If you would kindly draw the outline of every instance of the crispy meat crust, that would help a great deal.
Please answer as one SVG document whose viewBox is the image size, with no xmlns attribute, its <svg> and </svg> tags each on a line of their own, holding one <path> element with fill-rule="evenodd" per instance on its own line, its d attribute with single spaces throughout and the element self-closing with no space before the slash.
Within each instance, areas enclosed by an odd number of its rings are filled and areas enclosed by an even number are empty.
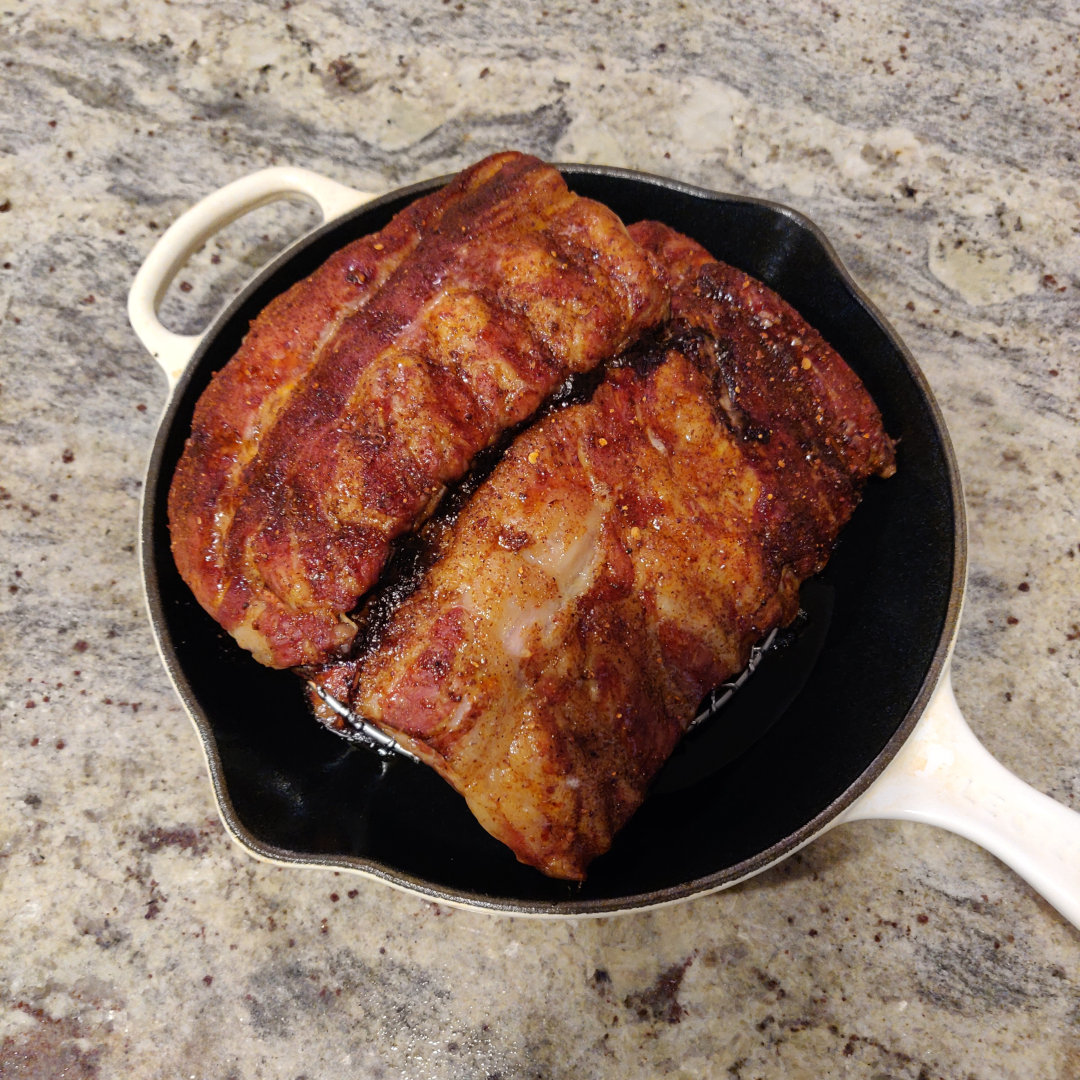
<svg viewBox="0 0 1080 1080">
<path fill-rule="evenodd" d="M 357 631 L 348 614 L 379 575 L 395 538 L 421 523 L 450 484 L 467 470 L 475 454 L 531 414 L 571 373 L 590 369 L 665 317 L 667 297 L 653 267 L 611 210 L 571 194 L 556 170 L 526 155 L 507 153 L 487 158 L 401 213 L 381 233 L 355 241 L 267 307 L 254 322 L 237 355 L 217 374 L 197 405 L 191 434 L 171 485 L 168 508 L 174 556 L 180 572 L 202 605 L 262 663 L 278 667 L 324 662 L 346 648 Z"/>
</svg>

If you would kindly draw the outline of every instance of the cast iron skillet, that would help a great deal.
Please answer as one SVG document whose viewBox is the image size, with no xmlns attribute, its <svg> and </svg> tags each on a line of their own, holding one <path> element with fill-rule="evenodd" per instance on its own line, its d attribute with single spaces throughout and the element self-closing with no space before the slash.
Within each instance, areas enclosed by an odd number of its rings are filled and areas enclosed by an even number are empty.
<svg viewBox="0 0 1080 1080">
<path fill-rule="evenodd" d="M 598 914 L 660 904 L 732 884 L 783 858 L 836 822 L 862 816 L 914 817 L 944 825 L 982 842 L 1019 870 L 1075 922 L 1080 918 L 1080 819 L 986 760 L 957 713 L 948 684 L 948 660 L 959 617 L 965 569 L 965 522 L 958 472 L 939 411 L 911 355 L 850 279 L 820 231 L 802 216 L 778 204 L 710 192 L 656 177 L 598 166 L 566 166 L 561 169 L 574 191 L 603 201 L 627 222 L 656 217 L 697 239 L 716 256 L 767 282 L 818 328 L 863 379 L 898 444 L 898 474 L 871 484 L 826 570 L 802 590 L 804 616 L 766 654 L 755 673 L 721 710 L 678 749 L 643 806 L 580 886 L 549 880 L 516 859 L 477 825 L 463 802 L 432 770 L 405 760 L 386 761 L 327 732 L 310 717 L 298 678 L 259 666 L 201 610 L 176 572 L 169 549 L 165 499 L 198 396 L 238 347 L 251 319 L 276 295 L 309 273 L 346 242 L 379 228 L 408 203 L 446 180 L 423 183 L 374 199 L 299 169 L 267 169 L 219 191 L 183 215 L 150 255 L 133 286 L 128 310 L 142 340 L 174 378 L 185 364 L 163 418 L 148 470 L 142 520 L 142 561 L 150 612 L 165 664 L 201 736 L 223 821 L 249 852 L 274 861 L 357 870 L 435 899 L 526 914 Z M 186 255 L 228 220 L 270 199 L 298 193 L 316 200 L 329 220 L 261 271 L 203 335 L 179 339 L 157 323 L 157 305 Z M 966 817 L 942 794 L 951 780 L 930 776 L 928 806 L 895 794 L 921 766 L 892 765 L 902 778 L 871 787 L 904 746 L 933 700 L 918 746 L 935 737 L 968 763 L 962 786 L 971 790 L 973 773 L 1000 805 L 994 822 Z M 1067 832 L 1070 848 L 1034 854 L 1031 836 L 1051 836 Z"/>
</svg>

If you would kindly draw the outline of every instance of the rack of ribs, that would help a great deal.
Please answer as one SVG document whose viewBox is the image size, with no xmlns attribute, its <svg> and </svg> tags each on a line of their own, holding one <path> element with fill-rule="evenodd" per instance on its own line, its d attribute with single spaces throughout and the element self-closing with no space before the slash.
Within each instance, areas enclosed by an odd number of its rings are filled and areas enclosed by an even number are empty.
<svg viewBox="0 0 1080 1080">
<path fill-rule="evenodd" d="M 357 630 L 349 614 L 378 577 L 396 539 L 422 524 L 449 485 L 467 471 L 476 454 L 529 416 L 570 376 L 615 355 L 667 315 L 667 295 L 653 264 L 610 209 L 571 193 L 557 170 L 523 154 L 505 153 L 485 159 L 401 212 L 379 233 L 354 241 L 273 302 L 255 319 L 237 354 L 218 372 L 196 406 L 191 432 L 171 485 L 168 507 L 173 552 L 178 569 L 202 606 L 262 663 L 279 668 L 322 663 L 346 651 Z"/>
<path fill-rule="evenodd" d="M 555 409 L 519 435 L 454 520 L 436 531 L 430 564 L 357 657 L 318 670 L 315 683 L 434 768 L 463 795 L 478 821 L 523 861 L 554 877 L 579 881 L 644 799 L 651 780 L 682 737 L 708 691 L 745 667 L 753 644 L 797 613 L 799 584 L 823 567 L 868 478 L 894 472 L 893 448 L 874 403 L 847 364 L 788 304 L 758 281 L 713 259 L 699 245 L 662 225 L 642 222 L 629 231 L 658 261 L 671 294 L 671 319 L 661 333 L 612 364 L 590 398 Z"/>
</svg>

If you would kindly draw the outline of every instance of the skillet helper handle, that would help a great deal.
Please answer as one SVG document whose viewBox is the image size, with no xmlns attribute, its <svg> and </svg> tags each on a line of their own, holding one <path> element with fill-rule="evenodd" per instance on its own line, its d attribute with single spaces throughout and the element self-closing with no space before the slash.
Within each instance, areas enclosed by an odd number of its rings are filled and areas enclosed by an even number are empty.
<svg viewBox="0 0 1080 1080">
<path fill-rule="evenodd" d="M 128 297 L 129 320 L 137 336 L 167 375 L 170 390 L 174 387 L 206 334 L 180 335 L 167 329 L 157 318 L 161 303 L 173 279 L 192 254 L 217 232 L 241 216 L 271 202 L 292 196 L 300 196 L 312 202 L 320 209 L 325 223 L 371 200 L 375 195 L 354 189 L 309 170 L 296 167 L 282 166 L 264 169 L 241 178 L 210 194 L 183 213 L 158 240 L 135 276 Z"/>
<path fill-rule="evenodd" d="M 868 819 L 910 820 L 936 825 L 970 839 L 1005 862 L 1072 923 L 1080 929 L 1080 815 L 1028 785 L 1003 766 L 977 740 L 964 719 L 956 701 L 947 669 L 915 730 L 879 779 L 841 816 L 841 821 Z"/>
</svg>

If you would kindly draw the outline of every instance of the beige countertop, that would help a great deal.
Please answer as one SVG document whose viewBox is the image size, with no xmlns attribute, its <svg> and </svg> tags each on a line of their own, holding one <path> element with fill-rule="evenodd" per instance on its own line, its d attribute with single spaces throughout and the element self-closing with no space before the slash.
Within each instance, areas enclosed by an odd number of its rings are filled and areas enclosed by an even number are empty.
<svg viewBox="0 0 1080 1080">
<path fill-rule="evenodd" d="M 232 842 L 220 823 L 200 743 L 159 659 L 144 602 L 137 550 L 141 484 L 168 388 L 126 323 L 126 291 L 155 240 L 184 209 L 225 183 L 268 164 L 298 164 L 371 192 L 451 172 L 498 148 L 646 170 L 722 191 L 777 199 L 810 216 L 918 360 L 949 424 L 966 490 L 970 539 L 969 587 L 953 665 L 957 697 L 979 739 L 1016 774 L 1069 807 L 1080 807 L 1080 89 L 1076 11 L 1068 5 L 858 4 L 580 3 L 533 7 L 496 3 L 150 2 L 114 0 L 63 10 L 39 0 L 2 0 L 0 21 L 0 924 L 0 1076 L 315 1078 L 835 1077 L 1070 1080 L 1080 1074 L 1080 934 L 994 857 L 954 835 L 916 824 L 846 824 L 746 884 L 668 907 L 612 917 L 544 921 L 445 907 L 361 876 L 263 863 Z M 165 302 L 171 326 L 196 330 L 290 231 L 314 222 L 297 208 L 258 218 L 209 245 Z"/>
</svg>

